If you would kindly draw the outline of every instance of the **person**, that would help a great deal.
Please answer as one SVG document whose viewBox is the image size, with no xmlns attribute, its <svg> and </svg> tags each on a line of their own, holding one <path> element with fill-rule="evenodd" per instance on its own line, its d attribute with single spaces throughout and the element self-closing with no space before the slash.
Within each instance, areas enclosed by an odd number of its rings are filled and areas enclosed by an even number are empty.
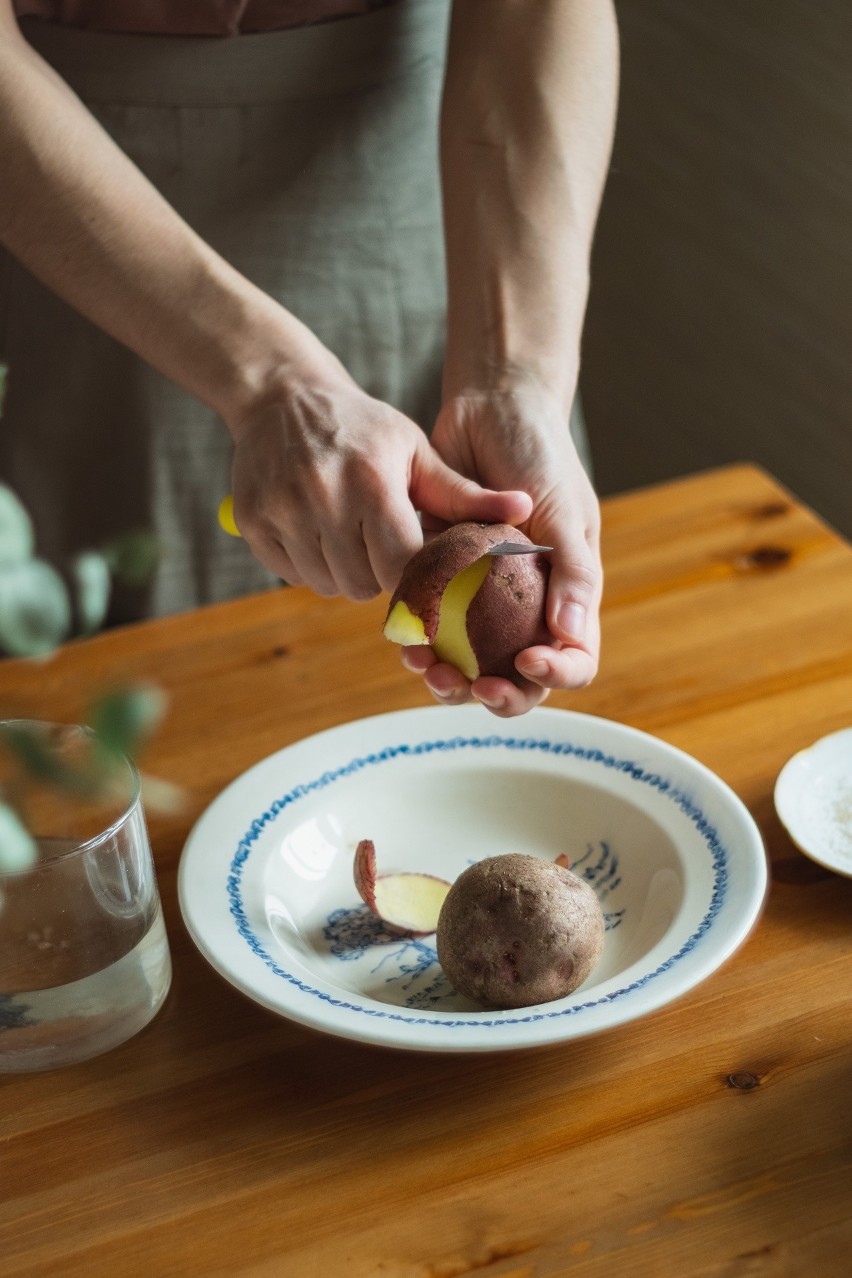
<svg viewBox="0 0 852 1278">
<path fill-rule="evenodd" d="M 611 148 L 617 89 L 617 33 L 611 0 L 361 0 L 196 0 L 183 6 L 124 0 L 0 0 L 0 354 L 10 369 L 0 451 L 0 472 L 30 507 L 45 554 L 57 559 L 141 523 L 153 528 L 165 550 L 158 575 L 144 596 L 118 597 L 114 621 L 167 613 L 281 582 L 360 600 L 391 589 L 428 531 L 465 519 L 511 523 L 553 549 L 546 617 L 557 644 L 526 650 L 516 661 L 532 688 L 488 677 L 470 683 L 426 649 L 403 649 L 403 661 L 444 704 L 476 699 L 500 717 L 522 714 L 556 688 L 583 687 L 597 671 L 601 582 L 598 501 L 567 424 L 576 392 L 591 243 Z M 218 501 L 232 486 L 241 542 L 216 527 Z"/>
</svg>

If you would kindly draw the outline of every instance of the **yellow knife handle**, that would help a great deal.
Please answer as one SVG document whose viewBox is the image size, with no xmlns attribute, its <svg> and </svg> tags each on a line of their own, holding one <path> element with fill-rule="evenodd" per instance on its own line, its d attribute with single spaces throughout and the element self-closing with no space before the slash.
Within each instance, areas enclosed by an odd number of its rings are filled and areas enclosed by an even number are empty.
<svg viewBox="0 0 852 1278">
<path fill-rule="evenodd" d="M 238 537 L 242 536 L 234 520 L 233 501 L 233 495 L 227 495 L 220 503 L 218 509 L 218 521 L 222 529 L 231 536 Z"/>
</svg>

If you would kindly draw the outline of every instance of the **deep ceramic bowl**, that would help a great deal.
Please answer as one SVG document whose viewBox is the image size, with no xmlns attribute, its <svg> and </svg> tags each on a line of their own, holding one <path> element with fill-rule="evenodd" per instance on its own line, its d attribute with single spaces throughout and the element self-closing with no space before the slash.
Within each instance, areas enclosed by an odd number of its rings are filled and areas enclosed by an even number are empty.
<svg viewBox="0 0 852 1278">
<path fill-rule="evenodd" d="M 743 942 L 758 918 L 768 879 L 760 834 L 743 803 L 719 778 L 694 758 L 651 736 L 607 719 L 543 708 L 511 721 L 497 721 L 479 706 L 402 711 L 346 724 L 282 749 L 240 776 L 210 805 L 189 836 L 181 861 L 178 892 L 185 921 L 200 951 L 240 991 L 272 1011 L 318 1030 L 374 1044 L 426 1051 L 496 1051 L 560 1042 L 635 1020 L 683 995 L 711 975 Z M 375 842 L 379 871 L 421 870 L 452 880 L 474 860 L 515 850 L 551 859 L 563 852 L 598 894 L 607 922 L 604 952 L 586 983 L 565 999 L 519 1010 L 485 1012 L 454 993 L 437 964 L 434 937 L 404 937 L 389 931 L 360 901 L 353 882 L 354 847 L 365 837 Z"/>
</svg>

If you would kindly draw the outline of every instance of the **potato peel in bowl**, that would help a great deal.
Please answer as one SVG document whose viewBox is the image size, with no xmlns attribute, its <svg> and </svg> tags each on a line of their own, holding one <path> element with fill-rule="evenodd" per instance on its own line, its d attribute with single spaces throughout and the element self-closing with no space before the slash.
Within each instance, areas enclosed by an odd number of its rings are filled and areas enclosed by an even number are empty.
<svg viewBox="0 0 852 1278">
<path fill-rule="evenodd" d="M 414 872 L 400 872 L 377 875 L 374 842 L 365 838 L 359 842 L 355 853 L 354 878 L 356 887 L 364 903 L 391 929 L 416 935 L 425 935 L 435 932 L 441 908 L 451 886 L 448 882 L 431 875 Z"/>
</svg>

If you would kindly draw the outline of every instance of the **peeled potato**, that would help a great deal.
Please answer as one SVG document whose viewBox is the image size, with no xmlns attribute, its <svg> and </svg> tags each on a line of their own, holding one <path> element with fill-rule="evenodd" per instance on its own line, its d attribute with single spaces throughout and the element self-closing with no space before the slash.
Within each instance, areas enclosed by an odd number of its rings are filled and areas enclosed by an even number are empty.
<svg viewBox="0 0 852 1278">
<path fill-rule="evenodd" d="M 514 667 L 515 655 L 533 645 L 554 643 L 545 620 L 545 603 L 550 566 L 541 554 L 491 557 L 485 552 L 502 541 L 529 543 L 527 536 L 511 526 L 468 522 L 452 526 L 428 543 L 410 560 L 392 597 L 384 629 L 386 638 L 401 645 L 430 644 L 440 660 L 453 665 L 470 681 L 482 675 L 498 675 L 520 686 L 528 683 Z"/>
<path fill-rule="evenodd" d="M 439 915 L 436 936 L 438 958 L 446 976 L 457 991 L 488 1009 L 511 1009 L 549 1002 L 567 996 L 586 980 L 601 955 L 604 937 L 604 918 L 598 899 L 590 885 L 560 864 L 525 854 L 509 854 L 486 859 L 469 867 L 456 880 L 445 899 Z"/>
</svg>

